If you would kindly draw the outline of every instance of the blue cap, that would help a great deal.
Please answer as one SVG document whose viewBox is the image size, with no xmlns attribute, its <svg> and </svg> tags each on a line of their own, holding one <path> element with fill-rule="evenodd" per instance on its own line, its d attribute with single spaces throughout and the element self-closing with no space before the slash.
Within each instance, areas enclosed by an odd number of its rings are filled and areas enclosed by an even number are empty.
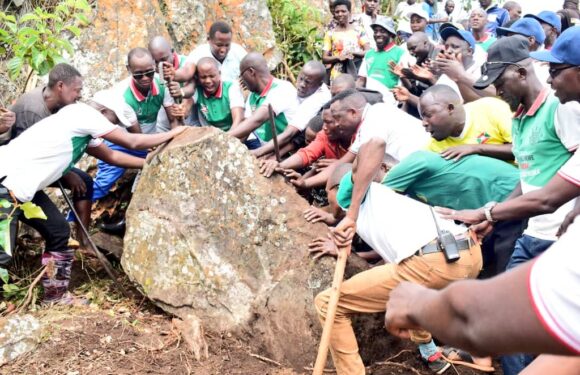
<svg viewBox="0 0 580 375">
<path fill-rule="evenodd" d="M 536 19 L 532 18 L 522 18 L 513 23 L 510 28 L 500 27 L 497 28 L 496 32 L 498 36 L 505 36 L 511 33 L 522 35 L 528 37 L 533 36 L 538 44 L 543 44 L 545 40 L 545 33 L 540 23 Z"/>
<path fill-rule="evenodd" d="M 536 60 L 559 64 L 568 64 L 576 66 L 580 66 L 580 49 L 578 45 L 578 40 L 580 40 L 580 26 L 575 26 L 567 29 L 557 38 L 551 50 L 544 50 L 530 53 L 530 56 Z"/>
<path fill-rule="evenodd" d="M 543 11 L 536 15 L 530 14 L 525 15 L 524 17 L 536 19 L 540 22 L 546 23 L 556 29 L 559 35 L 561 32 L 561 19 L 555 12 L 549 11 Z"/>
<path fill-rule="evenodd" d="M 455 36 L 467 42 L 472 49 L 475 49 L 476 42 L 471 32 L 466 31 L 464 30 L 456 29 L 453 27 L 448 27 L 444 29 L 439 33 L 444 41 L 446 40 L 451 36 Z"/>
</svg>

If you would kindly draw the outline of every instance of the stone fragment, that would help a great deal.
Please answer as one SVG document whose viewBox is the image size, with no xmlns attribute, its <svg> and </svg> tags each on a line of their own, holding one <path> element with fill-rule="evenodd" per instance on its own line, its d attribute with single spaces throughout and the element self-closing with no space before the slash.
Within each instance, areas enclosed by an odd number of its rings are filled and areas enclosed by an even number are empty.
<svg viewBox="0 0 580 375">
<path fill-rule="evenodd" d="M 15 359 L 21 355 L 32 351 L 40 343 L 41 335 L 41 324 L 37 319 L 30 315 L 17 315 L 5 318 L 0 318 L 0 366 L 1 366 Z"/>
</svg>

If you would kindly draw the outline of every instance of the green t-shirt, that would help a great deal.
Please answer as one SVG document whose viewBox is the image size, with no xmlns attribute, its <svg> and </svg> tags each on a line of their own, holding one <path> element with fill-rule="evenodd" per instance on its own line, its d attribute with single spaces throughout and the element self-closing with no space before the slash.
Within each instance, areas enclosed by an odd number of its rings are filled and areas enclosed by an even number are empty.
<svg viewBox="0 0 580 375">
<path fill-rule="evenodd" d="M 231 82 L 223 82 L 215 95 L 209 96 L 205 95 L 201 86 L 198 86 L 195 100 L 200 112 L 209 125 L 216 127 L 224 131 L 228 131 L 231 127 L 233 121 L 231 113 L 230 96 L 230 88 L 232 84 Z"/>
<path fill-rule="evenodd" d="M 476 44 L 480 46 L 485 52 L 487 52 L 489 48 L 489 47 L 498 39 L 488 34 L 484 40 L 480 41 L 476 41 Z"/>
<path fill-rule="evenodd" d="M 434 206 L 440 206 L 455 209 L 475 209 L 481 207 L 490 201 L 503 201 L 515 188 L 519 181 L 518 169 L 512 165 L 497 159 L 476 155 L 465 156 L 457 162 L 446 160 L 438 154 L 427 151 L 417 151 L 404 159 L 389 171 L 382 183 L 395 191 L 406 194 Z"/>
<path fill-rule="evenodd" d="M 389 62 L 399 63 L 401 57 L 404 53 L 404 49 L 394 44 L 381 51 L 373 50 L 367 51 L 364 58 L 359 71 L 359 76 L 371 78 L 381 83 L 390 89 L 394 88 L 399 83 L 399 77 L 392 72 L 389 65 Z"/>
<path fill-rule="evenodd" d="M 139 124 L 143 133 L 148 134 L 154 133 L 158 115 L 161 108 L 170 101 L 174 101 L 170 97 L 166 98 L 165 95 L 166 88 L 156 76 L 147 97 L 143 96 L 136 88 L 130 77 L 128 86 L 123 94 L 125 102 L 134 110 Z"/>
</svg>

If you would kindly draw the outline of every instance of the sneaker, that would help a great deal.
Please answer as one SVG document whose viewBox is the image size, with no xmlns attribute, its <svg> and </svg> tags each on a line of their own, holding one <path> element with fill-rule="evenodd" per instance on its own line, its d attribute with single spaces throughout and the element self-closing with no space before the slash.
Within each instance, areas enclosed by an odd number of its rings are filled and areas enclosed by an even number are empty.
<svg viewBox="0 0 580 375">
<path fill-rule="evenodd" d="M 431 356 L 427 361 L 427 365 L 431 371 L 436 374 L 441 374 L 445 372 L 451 365 L 451 364 L 444 359 L 441 353 L 442 352 L 437 352 L 437 353 Z"/>
<path fill-rule="evenodd" d="M 88 299 L 81 297 L 76 296 L 69 292 L 63 294 L 61 298 L 54 300 L 48 300 L 50 301 L 45 300 L 41 303 L 43 307 L 62 306 L 72 306 L 77 307 L 88 306 L 90 303 Z"/>
</svg>

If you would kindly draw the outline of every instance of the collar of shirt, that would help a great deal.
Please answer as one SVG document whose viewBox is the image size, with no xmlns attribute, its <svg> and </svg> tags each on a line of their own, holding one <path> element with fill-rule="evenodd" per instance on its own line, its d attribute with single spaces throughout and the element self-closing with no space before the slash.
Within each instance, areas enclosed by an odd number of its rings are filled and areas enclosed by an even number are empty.
<svg viewBox="0 0 580 375">
<path fill-rule="evenodd" d="M 516 118 L 521 118 L 525 116 L 534 116 L 538 110 L 545 102 L 549 94 L 550 89 L 545 86 L 537 97 L 532 105 L 524 115 L 524 108 L 522 104 L 520 104 L 514 116 Z"/>
<path fill-rule="evenodd" d="M 488 32 L 484 32 L 484 34 L 482 38 L 478 40 L 477 38 L 476 41 L 476 42 L 483 43 L 490 39 L 490 34 Z"/>
<path fill-rule="evenodd" d="M 271 88 L 273 83 L 274 78 L 273 75 L 270 79 L 270 80 L 263 90 L 260 94 L 260 97 L 265 97 L 269 92 Z"/>
<path fill-rule="evenodd" d="M 130 88 L 133 95 L 136 99 L 136 100 L 140 102 L 144 101 L 147 97 L 142 94 L 138 89 L 135 84 L 134 79 L 130 78 Z M 155 96 L 159 95 L 159 88 L 155 79 L 153 79 L 150 90 L 148 95 Z"/>
<path fill-rule="evenodd" d="M 217 89 L 213 94 L 209 93 L 204 89 L 201 91 L 203 91 L 203 95 L 207 98 L 210 97 L 218 98 L 219 100 L 222 96 L 223 92 L 223 83 L 221 80 L 220 83 Z"/>
<path fill-rule="evenodd" d="M 396 46 L 396 43 L 393 41 L 392 41 L 382 49 L 383 52 L 387 52 L 389 51 Z"/>
</svg>

